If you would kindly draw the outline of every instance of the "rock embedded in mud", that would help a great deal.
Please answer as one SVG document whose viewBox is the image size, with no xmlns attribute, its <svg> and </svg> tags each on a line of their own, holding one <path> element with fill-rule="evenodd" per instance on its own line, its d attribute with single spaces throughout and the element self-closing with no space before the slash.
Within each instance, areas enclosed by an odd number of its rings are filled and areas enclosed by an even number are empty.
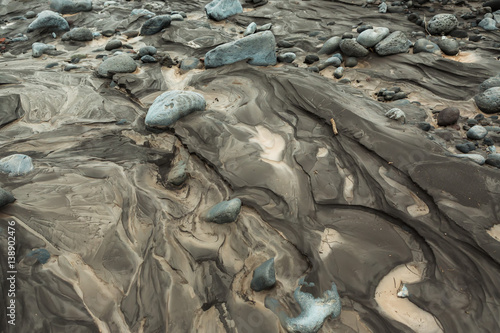
<svg viewBox="0 0 500 333">
<path fill-rule="evenodd" d="M 376 27 L 372 29 L 368 29 L 363 31 L 358 35 L 357 40 L 358 43 L 365 47 L 373 47 L 389 35 L 390 32 L 388 28 L 384 27 Z"/>
<path fill-rule="evenodd" d="M 186 167 L 186 163 L 183 161 L 179 161 L 169 172 L 167 178 L 167 183 L 168 183 L 175 186 L 179 186 L 183 184 L 187 178 Z"/>
<path fill-rule="evenodd" d="M 39 57 L 41 57 L 46 51 L 50 50 L 54 50 L 57 48 L 53 45 L 36 42 L 32 44 L 32 56 L 36 58 Z"/>
<path fill-rule="evenodd" d="M 478 140 L 482 139 L 486 136 L 488 132 L 487 129 L 482 126 L 478 125 L 476 125 L 469 129 L 466 134 L 469 139 Z"/>
<path fill-rule="evenodd" d="M 32 159 L 28 156 L 23 154 L 14 154 L 0 159 L 0 172 L 9 174 L 9 176 L 19 176 L 27 174 L 32 171 L 34 167 L 32 163 Z"/>
<path fill-rule="evenodd" d="M 358 62 L 357 58 L 353 57 L 347 57 L 345 60 L 345 67 L 353 67 L 357 66 Z"/>
<path fill-rule="evenodd" d="M 28 26 L 28 32 L 40 29 L 45 29 L 53 31 L 65 31 L 69 30 L 69 24 L 62 16 L 55 12 L 46 10 L 38 14 L 37 18 Z"/>
<path fill-rule="evenodd" d="M 151 35 L 155 34 L 159 32 L 163 29 L 169 27 L 171 23 L 171 19 L 170 15 L 161 15 L 148 19 L 142 26 L 140 32 L 141 35 Z"/>
<path fill-rule="evenodd" d="M 409 49 L 412 44 L 408 39 L 404 33 L 400 31 L 395 31 L 385 38 L 375 46 L 375 50 L 377 54 L 383 56 L 396 54 L 401 53 L 406 53 Z"/>
<path fill-rule="evenodd" d="M 251 289 L 255 291 L 259 291 L 266 290 L 271 288 L 275 285 L 276 281 L 275 273 L 274 258 L 271 258 L 263 263 L 258 267 L 254 271 L 252 280 L 250 285 Z"/>
<path fill-rule="evenodd" d="M 61 39 L 64 41 L 72 40 L 73 41 L 92 41 L 93 39 L 93 35 L 90 29 L 82 27 L 83 28 L 75 28 L 64 34 Z"/>
<path fill-rule="evenodd" d="M 137 65 L 133 59 L 129 55 L 125 54 L 120 54 L 115 56 L 107 58 L 106 60 L 101 63 L 97 70 L 98 76 L 103 77 L 111 78 L 114 74 L 119 73 L 130 73 L 136 71 Z"/>
<path fill-rule="evenodd" d="M 454 14 L 437 14 L 430 20 L 427 26 L 427 29 L 430 34 L 436 35 L 447 34 L 457 27 L 458 21 Z"/>
<path fill-rule="evenodd" d="M 106 51 L 110 51 L 122 47 L 122 42 L 120 40 L 112 39 L 114 40 L 109 40 L 106 45 L 105 48 Z"/>
<path fill-rule="evenodd" d="M 12 194 L 12 193 L 1 188 L 0 189 L 0 207 L 2 207 L 6 205 L 15 201 L 16 200 Z"/>
<path fill-rule="evenodd" d="M 249 65 L 268 66 L 276 65 L 276 45 L 275 38 L 272 32 L 268 31 L 259 33 L 256 33 L 238 40 L 221 45 L 206 53 L 205 58 L 205 68 L 211 68 L 218 67 L 244 60 L 248 60 Z"/>
<path fill-rule="evenodd" d="M 333 76 L 337 79 L 341 79 L 343 77 L 344 73 L 344 69 L 343 67 L 340 67 L 336 68 L 333 74 Z"/>
<path fill-rule="evenodd" d="M 398 120 L 403 119 L 404 122 L 406 122 L 406 118 L 405 114 L 401 109 L 397 108 L 392 108 L 385 113 L 385 116 L 389 118 L 394 120 Z"/>
<path fill-rule="evenodd" d="M 190 58 L 183 59 L 180 64 L 180 67 L 181 71 L 186 72 L 199 67 L 201 63 L 199 59 L 194 57 L 188 57 Z"/>
<path fill-rule="evenodd" d="M 354 39 L 343 39 L 340 43 L 340 48 L 343 53 L 348 56 L 359 57 L 363 57 L 368 56 L 369 52 L 365 47 L 360 44 Z"/>
<path fill-rule="evenodd" d="M 255 22 L 251 22 L 246 28 L 244 34 L 245 37 L 252 34 L 256 32 L 257 28 L 257 24 Z"/>
<path fill-rule="evenodd" d="M 74 13 L 90 11 L 92 10 L 92 0 L 50 0 L 50 8 L 53 10 L 62 14 L 74 14 Z"/>
<path fill-rule="evenodd" d="M 474 97 L 475 102 L 478 108 L 485 113 L 490 114 L 496 113 L 500 112 L 500 87 L 492 87 L 479 94 Z"/>
<path fill-rule="evenodd" d="M 333 56 L 327 59 L 318 66 L 318 68 L 320 71 L 330 66 L 332 66 L 336 67 L 340 66 L 342 61 L 337 57 Z"/>
<path fill-rule="evenodd" d="M 443 38 L 445 39 L 441 39 L 438 41 L 438 45 L 442 52 L 447 55 L 452 56 L 453 56 L 459 53 L 459 43 L 455 39 Z"/>
<path fill-rule="evenodd" d="M 0 96 L 0 127 L 18 119 L 22 117 L 25 113 L 22 107 L 20 95 L 18 94 L 12 94 L 10 95 Z"/>
<path fill-rule="evenodd" d="M 319 56 L 314 54 L 310 54 L 305 57 L 304 63 L 309 64 L 313 64 L 315 62 L 319 61 Z"/>
<path fill-rule="evenodd" d="M 448 107 L 439 112 L 437 119 L 437 122 L 439 126 L 447 126 L 455 124 L 458 120 L 460 116 L 460 112 L 458 108 L 452 107 Z"/>
<path fill-rule="evenodd" d="M 438 45 L 424 38 L 419 38 L 415 43 L 413 47 L 413 53 L 415 54 L 423 52 L 428 53 L 432 53 L 441 54 L 441 50 Z"/>
<path fill-rule="evenodd" d="M 200 94 L 195 92 L 174 90 L 172 91 L 167 91 L 156 98 L 148 111 L 145 120 L 146 126 L 169 126 L 173 124 L 181 118 L 186 116 L 195 111 L 204 111 L 206 107 L 206 103 L 205 98 Z"/>
<path fill-rule="evenodd" d="M 223 201 L 217 204 L 211 208 L 208 212 L 205 217 L 206 221 L 221 224 L 230 223 L 236 221 L 240 212 L 241 208 L 241 200 L 238 198 L 227 201 Z"/>
<path fill-rule="evenodd" d="M 324 54 L 329 55 L 339 50 L 342 39 L 342 38 L 337 36 L 329 39 L 325 42 L 318 53 L 319 55 Z"/>
<path fill-rule="evenodd" d="M 229 17 L 243 12 L 243 9 L 239 1 L 240 0 L 215 0 L 205 5 L 205 11 L 208 17 L 213 20 L 220 21 L 225 19 Z"/>
</svg>

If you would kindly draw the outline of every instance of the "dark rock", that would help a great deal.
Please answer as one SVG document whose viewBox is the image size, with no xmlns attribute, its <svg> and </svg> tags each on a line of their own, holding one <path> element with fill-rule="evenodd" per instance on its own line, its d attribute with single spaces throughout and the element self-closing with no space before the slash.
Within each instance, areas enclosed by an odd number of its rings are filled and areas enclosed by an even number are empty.
<svg viewBox="0 0 500 333">
<path fill-rule="evenodd" d="M 474 97 L 476 105 L 479 109 L 485 113 L 490 114 L 500 112 L 500 87 L 492 87 L 479 94 Z"/>
<path fill-rule="evenodd" d="M 15 201 L 16 200 L 13 195 L 9 192 L 1 188 L 0 189 L 0 208 L 5 206 L 6 205 Z"/>
<path fill-rule="evenodd" d="M 187 72 L 188 71 L 196 68 L 200 65 L 200 61 L 199 59 L 194 57 L 189 57 L 191 58 L 187 58 L 181 61 L 180 65 L 180 69 Z"/>
<path fill-rule="evenodd" d="M 241 200 L 238 198 L 227 201 L 223 201 L 216 205 L 211 208 L 206 215 L 205 219 L 209 222 L 212 222 L 220 224 L 229 223 L 236 221 L 240 212 L 241 208 Z"/>
<path fill-rule="evenodd" d="M 364 57 L 368 55 L 369 51 L 355 40 L 353 39 L 343 39 L 340 43 L 340 48 L 343 53 L 348 56 L 359 57 Z"/>
<path fill-rule="evenodd" d="M 140 58 L 141 62 L 146 63 L 156 63 L 157 61 L 157 59 L 152 56 L 148 55 L 145 55 Z"/>
<path fill-rule="evenodd" d="M 344 69 L 343 67 L 339 67 L 334 71 L 333 76 L 337 79 L 339 79 L 343 77 L 344 73 Z"/>
<path fill-rule="evenodd" d="M 54 63 L 50 63 L 45 66 L 46 69 L 49 69 L 54 67 L 58 65 L 60 63 L 56 62 L 52 62 Z"/>
<path fill-rule="evenodd" d="M 277 43 L 278 48 L 279 47 L 284 48 L 290 48 L 294 46 L 296 44 L 293 42 L 288 41 L 284 40 L 282 40 Z"/>
<path fill-rule="evenodd" d="M 148 19 L 142 26 L 140 32 L 141 35 L 151 35 L 155 34 L 159 32 L 163 29 L 170 26 L 171 22 L 171 18 L 170 15 L 161 15 Z"/>
<path fill-rule="evenodd" d="M 45 10 L 38 14 L 36 19 L 28 26 L 28 32 L 40 29 L 44 30 L 57 31 L 65 31 L 69 30 L 69 25 L 67 21 L 61 16 L 57 13 L 49 10 Z"/>
<path fill-rule="evenodd" d="M 471 126 L 476 125 L 478 124 L 478 120 L 474 119 L 468 119 L 467 121 L 467 125 Z"/>
<path fill-rule="evenodd" d="M 347 57 L 344 64 L 345 64 L 345 67 L 355 67 L 358 63 L 358 62 L 357 58 L 353 57 Z"/>
<path fill-rule="evenodd" d="M 482 82 L 479 86 L 479 92 L 483 92 L 490 88 L 495 87 L 500 87 L 500 76 L 494 76 L 496 77 L 492 77 Z"/>
<path fill-rule="evenodd" d="M 438 45 L 424 38 L 421 38 L 416 41 L 413 47 L 413 53 L 416 54 L 421 52 L 434 53 L 441 53 L 441 51 Z"/>
<path fill-rule="evenodd" d="M 121 54 L 112 57 L 108 57 L 105 61 L 102 62 L 98 68 L 97 72 L 99 76 L 104 77 L 108 77 L 108 78 L 112 77 L 115 73 L 130 73 L 136 71 L 137 65 L 133 59 L 129 55 L 125 54 Z"/>
<path fill-rule="evenodd" d="M 420 122 L 416 124 L 417 127 L 424 131 L 429 131 L 432 127 L 430 123 L 426 122 Z"/>
<path fill-rule="evenodd" d="M 427 26 L 428 33 L 435 35 L 447 34 L 457 27 L 458 21 L 454 14 L 437 14 L 430 20 Z"/>
<path fill-rule="evenodd" d="M 412 44 L 408 39 L 404 33 L 400 31 L 396 31 L 391 34 L 376 45 L 375 48 L 376 53 L 382 56 L 390 55 L 400 53 L 406 53 Z"/>
<path fill-rule="evenodd" d="M 157 49 L 153 46 L 147 46 L 140 48 L 138 54 L 141 57 L 148 55 L 152 56 L 156 54 L 157 53 Z"/>
<path fill-rule="evenodd" d="M 275 272 L 274 262 L 274 258 L 273 258 L 266 261 L 256 268 L 253 273 L 253 277 L 250 285 L 251 289 L 258 292 L 259 291 L 266 290 L 271 288 L 275 285 L 276 281 Z"/>
<path fill-rule="evenodd" d="M 492 138 L 486 137 L 485 137 L 483 141 L 483 144 L 487 146 L 493 146 L 494 144 L 494 140 L 490 139 Z"/>
<path fill-rule="evenodd" d="M 315 62 L 319 61 L 319 57 L 317 55 L 311 54 L 305 57 L 304 63 L 309 64 L 311 64 Z"/>
<path fill-rule="evenodd" d="M 461 152 L 466 154 L 467 153 L 476 149 L 476 146 L 471 142 L 465 142 L 467 143 L 458 144 L 454 147 Z"/>
<path fill-rule="evenodd" d="M 75 28 L 70 31 L 64 34 L 61 39 L 64 41 L 72 40 L 73 41 L 92 41 L 93 39 L 93 35 L 89 28 Z"/>
<path fill-rule="evenodd" d="M 186 167 L 186 163 L 183 161 L 181 161 L 175 165 L 170 171 L 168 174 L 167 178 L 167 182 L 175 186 L 179 186 L 183 184 L 187 178 Z"/>
<path fill-rule="evenodd" d="M 353 34 L 349 32 L 345 32 L 344 34 L 343 32 L 342 39 L 350 39 L 354 38 Z"/>
<path fill-rule="evenodd" d="M 332 54 L 338 50 L 339 50 L 340 44 L 341 40 L 342 42 L 342 37 L 332 37 L 325 42 L 322 47 L 318 53 L 319 54 L 325 54 L 329 55 Z"/>
<path fill-rule="evenodd" d="M 475 125 L 477 126 L 474 126 L 467 131 L 467 137 L 470 139 L 475 140 L 479 140 L 484 138 L 487 134 L 487 129 L 479 125 Z"/>
<path fill-rule="evenodd" d="M 122 46 L 122 42 L 119 40 L 111 40 L 109 41 L 108 41 L 105 47 L 105 50 L 109 51 L 123 47 Z"/>
<path fill-rule="evenodd" d="M 205 11 L 208 17 L 213 20 L 220 21 L 225 19 L 229 17 L 243 12 L 243 9 L 239 1 L 240 0 L 215 0 L 205 5 Z"/>
<path fill-rule="evenodd" d="M 170 68 L 176 65 L 177 63 L 177 61 L 173 60 L 169 54 L 167 53 L 163 55 L 162 55 L 160 59 L 160 62 L 161 66 L 165 66 L 169 68 Z"/>
<path fill-rule="evenodd" d="M 458 120 L 460 116 L 460 112 L 458 108 L 452 107 L 448 107 L 439 112 L 437 119 L 437 122 L 439 126 L 447 126 L 455 124 Z"/>
<path fill-rule="evenodd" d="M 500 168 L 500 154 L 498 153 L 491 153 L 493 154 L 489 154 L 486 160 L 486 164 L 488 164 L 494 166 L 498 168 Z"/>
<path fill-rule="evenodd" d="M 500 0 L 491 0 L 483 3 L 483 7 L 490 7 L 492 11 L 495 11 L 500 10 Z"/>
<path fill-rule="evenodd" d="M 469 36 L 469 41 L 475 42 L 479 42 L 482 38 L 482 36 L 480 35 L 476 35 L 472 36 Z"/>
<path fill-rule="evenodd" d="M 0 127 L 1 127 L 24 116 L 25 113 L 22 107 L 20 95 L 16 94 L 12 94 L 10 95 L 0 96 Z"/>
<path fill-rule="evenodd" d="M 407 18 L 410 22 L 415 23 L 419 18 L 418 14 L 414 13 L 412 13 L 408 15 Z"/>
<path fill-rule="evenodd" d="M 278 55 L 277 60 L 280 62 L 289 63 L 293 62 L 296 58 L 296 54 L 292 52 L 287 52 Z"/>
<path fill-rule="evenodd" d="M 360 33 L 364 31 L 369 29 L 373 29 L 373 26 L 369 25 L 362 25 L 357 28 L 357 32 Z"/>
<path fill-rule="evenodd" d="M 460 29 L 454 29 L 450 34 L 451 37 L 460 38 L 467 38 L 468 36 L 468 35 L 467 31 Z"/>
<path fill-rule="evenodd" d="M 145 124 L 150 127 L 159 126 L 169 126 L 173 124 L 181 118 L 186 116 L 195 111 L 204 111 L 206 107 L 206 102 L 204 97 L 200 94 L 195 92 L 173 90 L 171 91 L 167 91 L 156 98 L 150 107 L 145 118 Z"/>
<path fill-rule="evenodd" d="M 92 0 L 50 0 L 50 9 L 63 14 L 74 14 L 74 13 L 90 11 L 92 10 Z"/>
<path fill-rule="evenodd" d="M 445 38 L 447 39 L 439 39 L 438 41 L 438 45 L 444 54 L 452 56 L 458 54 L 459 50 L 459 43 L 455 39 L 451 39 Z"/>
</svg>

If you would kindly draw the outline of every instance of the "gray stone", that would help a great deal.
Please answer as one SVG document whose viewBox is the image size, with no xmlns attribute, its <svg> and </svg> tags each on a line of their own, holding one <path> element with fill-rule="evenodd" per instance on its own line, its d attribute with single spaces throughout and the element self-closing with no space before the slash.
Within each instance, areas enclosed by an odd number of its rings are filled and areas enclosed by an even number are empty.
<svg viewBox="0 0 500 333">
<path fill-rule="evenodd" d="M 64 41 L 70 40 L 75 41 L 92 41 L 93 39 L 93 35 L 91 31 L 87 28 L 75 28 L 70 31 L 64 34 L 61 39 Z"/>
<path fill-rule="evenodd" d="M 119 40 L 109 40 L 106 45 L 105 48 L 105 50 L 109 51 L 123 47 L 122 46 L 122 42 Z"/>
<path fill-rule="evenodd" d="M 180 69 L 187 72 L 188 71 L 196 68 L 200 65 L 200 61 L 198 58 L 192 57 L 188 57 L 190 58 L 183 59 L 180 64 Z"/>
<path fill-rule="evenodd" d="M 136 71 L 137 65 L 133 59 L 129 55 L 125 54 L 120 54 L 115 56 L 107 58 L 106 60 L 102 62 L 98 68 L 97 72 L 99 76 L 111 78 L 115 73 L 130 73 Z"/>
<path fill-rule="evenodd" d="M 490 18 L 485 18 L 479 22 L 478 26 L 488 31 L 493 31 L 498 29 L 496 26 L 496 22 L 494 19 Z"/>
<path fill-rule="evenodd" d="M 16 94 L 12 94 L 10 95 L 0 96 L 0 127 L 5 125 L 22 117 L 25 113 L 22 107 L 20 95 Z"/>
<path fill-rule="evenodd" d="M 186 167 L 186 163 L 183 161 L 181 161 L 175 165 L 170 171 L 168 174 L 167 178 L 167 182 L 175 186 L 179 186 L 183 184 L 187 178 Z"/>
<path fill-rule="evenodd" d="M 74 13 L 90 11 L 92 10 L 92 0 L 50 0 L 50 9 L 58 12 L 64 14 L 74 14 Z"/>
<path fill-rule="evenodd" d="M 483 92 L 490 88 L 496 87 L 500 87 L 500 76 L 494 76 L 496 77 L 492 77 L 482 82 L 479 86 L 479 91 L 482 92 Z"/>
<path fill-rule="evenodd" d="M 256 32 L 260 32 L 270 30 L 272 26 L 272 23 L 268 23 L 261 26 L 258 26 Z"/>
<path fill-rule="evenodd" d="M 256 32 L 257 28 L 257 24 L 255 22 L 251 22 L 247 27 L 244 33 L 244 36 L 247 36 L 252 34 Z"/>
<path fill-rule="evenodd" d="M 206 53 L 205 58 L 205 64 L 206 68 L 220 67 L 221 66 L 234 63 L 243 60 L 250 60 L 247 62 L 251 65 L 267 66 L 276 64 L 276 47 L 275 38 L 272 32 L 268 31 L 256 33 L 238 40 L 221 45 Z"/>
<path fill-rule="evenodd" d="M 184 21 L 184 17 L 182 15 L 178 14 L 175 14 L 171 15 L 171 20 L 174 21 Z"/>
<path fill-rule="evenodd" d="M 273 258 L 266 261 L 254 270 L 253 275 L 250 286 L 252 290 L 256 291 L 260 291 L 269 289 L 273 287 L 276 283 L 275 271 L 274 262 L 274 258 Z"/>
<path fill-rule="evenodd" d="M 28 11 L 27 13 L 26 11 L 25 17 L 28 19 L 34 18 L 36 15 L 37 14 L 33 11 Z"/>
<path fill-rule="evenodd" d="M 204 111 L 206 107 L 206 103 L 205 98 L 200 94 L 195 92 L 174 90 L 172 91 L 168 91 L 158 96 L 148 110 L 145 120 L 146 126 L 169 126 L 173 124 L 181 118 L 195 111 Z"/>
<path fill-rule="evenodd" d="M 170 26 L 171 22 L 171 18 L 170 15 L 161 15 L 148 19 L 142 26 L 140 32 L 141 35 L 151 35 L 155 34 L 159 32 L 163 29 Z"/>
<path fill-rule="evenodd" d="M 283 53 L 279 55 L 278 54 L 277 60 L 280 62 L 289 63 L 293 62 L 296 58 L 296 54 L 292 52 L 285 52 L 287 53 Z"/>
<path fill-rule="evenodd" d="M 454 147 L 461 152 L 466 154 L 467 153 L 476 149 L 476 147 L 473 142 L 465 142 L 467 143 L 458 144 Z"/>
<path fill-rule="evenodd" d="M 458 108 L 452 107 L 448 107 L 439 112 L 437 119 L 437 124 L 440 126 L 447 126 L 455 124 L 458 120 L 460 116 L 460 112 Z"/>
<path fill-rule="evenodd" d="M 133 9 L 130 15 L 132 16 L 139 15 L 144 16 L 147 18 L 151 18 L 155 16 L 156 14 L 146 9 Z"/>
<path fill-rule="evenodd" d="M 340 48 L 343 53 L 348 56 L 360 57 L 364 57 L 368 55 L 369 51 L 363 46 L 358 43 L 355 39 L 343 39 L 340 43 Z"/>
<path fill-rule="evenodd" d="M 400 31 L 395 31 L 388 36 L 376 45 L 375 48 L 376 53 L 383 56 L 401 53 L 406 53 L 412 44 L 408 39 L 404 33 Z"/>
<path fill-rule="evenodd" d="M 488 132 L 487 129 L 482 126 L 478 125 L 476 125 L 474 126 L 468 130 L 466 134 L 468 138 L 474 140 L 478 140 L 482 139 L 486 136 Z"/>
<path fill-rule="evenodd" d="M 343 67 L 339 67 L 337 68 L 336 68 L 333 74 L 336 79 L 339 79 L 343 77 L 344 73 L 344 69 Z"/>
<path fill-rule="evenodd" d="M 236 221 L 240 212 L 241 208 L 241 200 L 238 198 L 227 201 L 223 201 L 216 205 L 211 208 L 206 215 L 205 219 L 209 222 L 212 222 L 220 224 L 229 223 Z"/>
<path fill-rule="evenodd" d="M 225 19 L 229 17 L 243 12 L 243 9 L 239 1 L 240 0 L 215 0 L 205 5 L 205 11 L 208 17 L 213 20 L 220 21 Z"/>
<path fill-rule="evenodd" d="M 62 16 L 55 12 L 46 10 L 38 14 L 36 19 L 28 26 L 28 32 L 40 29 L 44 29 L 56 31 L 65 31 L 69 30 L 69 24 Z"/>
<path fill-rule="evenodd" d="M 342 39 L 342 38 L 337 36 L 329 39 L 324 43 L 318 54 L 325 54 L 329 55 L 339 50 Z"/>
<path fill-rule="evenodd" d="M 369 48 L 369 47 L 373 47 L 378 43 L 388 36 L 390 32 L 388 28 L 382 27 L 374 27 L 376 28 L 364 30 L 360 33 L 357 38 L 357 42 L 363 46 Z"/>
<path fill-rule="evenodd" d="M 42 43 L 36 42 L 32 44 L 32 56 L 35 57 L 41 57 L 46 51 L 50 50 L 54 50 L 57 48 L 53 45 L 46 44 Z"/>
<path fill-rule="evenodd" d="M 422 52 L 440 54 L 441 50 L 438 45 L 424 38 L 419 38 L 415 43 L 413 47 L 413 53 L 416 54 Z"/>
<path fill-rule="evenodd" d="M 447 34 L 457 27 L 458 21 L 454 14 L 437 14 L 430 20 L 427 26 L 428 33 L 435 35 Z"/>
<path fill-rule="evenodd" d="M 322 70 L 330 66 L 332 66 L 336 67 L 340 66 L 342 61 L 337 57 L 333 56 L 327 59 L 318 66 L 318 70 Z"/>
<path fill-rule="evenodd" d="M 438 41 L 438 45 L 444 54 L 452 56 L 458 54 L 459 50 L 459 43 L 458 41 L 454 39 L 444 38 L 445 39 L 441 39 Z"/>
<path fill-rule="evenodd" d="M 34 167 L 33 168 L 32 160 L 29 156 L 21 154 L 14 154 L 0 159 L 0 172 L 9 174 L 11 176 L 19 176 L 24 175 L 32 171 Z"/>
<path fill-rule="evenodd" d="M 73 69 L 77 69 L 81 67 L 78 66 L 73 64 L 67 64 L 69 65 L 65 65 L 64 70 L 65 71 L 69 71 Z"/>
<path fill-rule="evenodd" d="M 486 163 L 487 164 L 494 166 L 498 168 L 500 168 L 500 154 L 496 153 L 492 153 L 487 156 Z"/>
<path fill-rule="evenodd" d="M 18 78 L 12 75 L 3 73 L 0 73 L 0 85 L 9 84 L 16 84 L 21 82 Z"/>
<path fill-rule="evenodd" d="M 392 108 L 385 113 L 385 116 L 389 118 L 394 120 L 398 120 L 403 119 L 404 122 L 406 122 L 406 118 L 405 114 L 401 109 L 397 108 Z"/>
<path fill-rule="evenodd" d="M 152 57 L 154 56 L 146 55 L 145 55 L 140 58 L 140 60 L 144 63 L 155 63 L 157 62 L 156 58 Z"/>
<path fill-rule="evenodd" d="M 4 190 L 5 189 L 0 188 L 0 208 L 6 205 L 15 201 L 16 200 L 12 194 L 8 191 Z"/>
<path fill-rule="evenodd" d="M 345 62 L 345 66 L 348 67 L 353 67 L 357 66 L 358 62 L 357 58 L 353 57 L 350 57 L 346 58 Z"/>
<path fill-rule="evenodd" d="M 385 2 L 381 2 L 383 3 L 380 3 L 378 7 L 380 9 L 378 9 L 380 13 L 386 13 L 388 8 L 387 4 Z"/>
<path fill-rule="evenodd" d="M 500 87 L 492 87 L 479 94 L 474 97 L 476 105 L 479 109 L 485 113 L 490 114 L 496 113 L 500 112 Z"/>
<path fill-rule="evenodd" d="M 478 154 L 455 154 L 451 156 L 453 156 L 458 158 L 467 159 L 468 159 L 480 165 L 482 165 L 484 164 L 486 160 L 482 155 Z"/>
<path fill-rule="evenodd" d="M 148 55 L 152 56 L 156 54 L 157 53 L 157 49 L 153 46 L 147 46 L 140 48 L 138 53 L 139 57 L 144 57 L 142 56 Z"/>
</svg>

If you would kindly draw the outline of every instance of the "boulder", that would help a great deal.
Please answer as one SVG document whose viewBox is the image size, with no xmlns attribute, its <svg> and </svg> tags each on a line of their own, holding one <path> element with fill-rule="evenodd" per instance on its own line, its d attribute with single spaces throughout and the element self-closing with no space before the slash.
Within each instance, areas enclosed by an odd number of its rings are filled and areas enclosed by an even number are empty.
<svg viewBox="0 0 500 333">
<path fill-rule="evenodd" d="M 230 200 L 221 202 L 210 209 L 206 215 L 205 219 L 209 222 L 217 223 L 219 224 L 230 223 L 236 221 L 240 212 L 241 208 L 241 200 L 238 198 Z"/>
<path fill-rule="evenodd" d="M 57 31 L 65 31 L 69 30 L 69 25 L 67 21 L 59 14 L 53 11 L 45 10 L 38 14 L 37 18 L 28 26 L 28 32 L 40 29 L 46 30 Z"/>
<path fill-rule="evenodd" d="M 337 36 L 329 39 L 324 43 L 322 47 L 318 53 L 319 55 L 324 54 L 330 55 L 339 50 L 340 44 L 342 40 L 342 38 Z"/>
<path fill-rule="evenodd" d="M 269 289 L 273 287 L 276 282 L 274 262 L 274 258 L 271 258 L 263 263 L 258 267 L 254 270 L 253 275 L 250 286 L 252 290 L 256 291 L 260 291 Z"/>
<path fill-rule="evenodd" d="M 413 47 L 413 53 L 416 54 L 422 52 L 430 53 L 441 54 L 441 50 L 438 45 L 424 38 L 419 38 L 415 43 Z"/>
<path fill-rule="evenodd" d="M 98 76 L 111 78 L 114 74 L 119 73 L 130 73 L 136 71 L 137 65 L 133 59 L 129 55 L 125 54 L 121 54 L 111 57 L 109 57 L 99 65 L 97 72 Z"/>
<path fill-rule="evenodd" d="M 412 44 L 408 39 L 404 33 L 400 31 L 397 31 L 392 33 L 380 42 L 375 46 L 375 50 L 377 54 L 383 56 L 401 53 L 406 53 Z"/>
<path fill-rule="evenodd" d="M 72 40 L 73 41 L 92 41 L 93 39 L 93 35 L 90 29 L 82 27 L 83 28 L 75 28 L 64 34 L 61 39 L 64 41 Z"/>
<path fill-rule="evenodd" d="M 169 126 L 173 124 L 181 118 L 186 116 L 191 113 L 197 111 L 204 111 L 206 107 L 206 103 L 205 98 L 200 94 L 195 92 L 174 90 L 172 91 L 167 91 L 156 98 L 148 111 L 145 120 L 146 126 Z"/>
<path fill-rule="evenodd" d="M 437 14 L 430 20 L 427 26 L 428 33 L 435 35 L 448 34 L 457 27 L 458 21 L 454 14 Z"/>
<path fill-rule="evenodd" d="M 363 46 L 368 48 L 373 47 L 378 43 L 388 36 L 390 32 L 388 28 L 382 27 L 375 27 L 375 28 L 362 31 L 357 38 L 357 42 Z"/>
<path fill-rule="evenodd" d="M 215 0 L 205 5 L 205 11 L 208 17 L 213 20 L 220 21 L 225 19 L 229 17 L 243 12 L 243 9 L 239 1 L 240 0 Z"/>
<path fill-rule="evenodd" d="M 72 14 L 80 12 L 91 11 L 92 9 L 92 0 L 50 0 L 50 9 L 51 9 L 62 14 Z"/>
<path fill-rule="evenodd" d="M 27 174 L 32 171 L 34 167 L 32 163 L 32 159 L 29 156 L 21 154 L 14 154 L 0 159 L 0 172 L 9 174 L 11 176 L 21 176 Z"/>
</svg>

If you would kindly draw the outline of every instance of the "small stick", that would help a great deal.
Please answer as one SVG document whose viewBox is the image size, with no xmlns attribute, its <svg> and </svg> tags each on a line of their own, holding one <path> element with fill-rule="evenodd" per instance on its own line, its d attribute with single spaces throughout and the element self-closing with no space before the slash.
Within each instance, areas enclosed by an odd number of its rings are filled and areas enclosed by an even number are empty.
<svg viewBox="0 0 500 333">
<path fill-rule="evenodd" d="M 332 130 L 333 128 L 334 135 L 338 135 L 338 131 L 336 125 L 336 124 L 333 118 L 331 118 L 330 121 L 332 125 Z"/>
</svg>

